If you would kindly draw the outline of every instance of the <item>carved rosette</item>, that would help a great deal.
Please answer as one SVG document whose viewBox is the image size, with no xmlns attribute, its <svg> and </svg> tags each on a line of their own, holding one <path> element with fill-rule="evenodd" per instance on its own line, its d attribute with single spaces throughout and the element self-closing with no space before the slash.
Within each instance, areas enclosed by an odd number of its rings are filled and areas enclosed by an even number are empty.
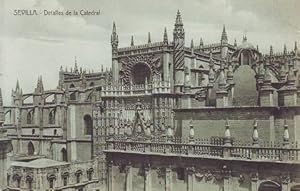
<svg viewBox="0 0 300 191">
<path fill-rule="evenodd" d="M 136 56 L 128 57 L 127 56 L 125 60 L 121 61 L 122 67 L 121 65 L 120 76 L 121 81 L 125 84 L 129 84 L 131 77 L 133 67 L 137 64 L 138 64 L 142 63 L 147 65 L 150 68 L 152 76 L 155 75 L 159 75 L 161 66 L 160 57 L 155 58 L 154 54 L 148 54 L 146 55 L 142 55 Z"/>
</svg>

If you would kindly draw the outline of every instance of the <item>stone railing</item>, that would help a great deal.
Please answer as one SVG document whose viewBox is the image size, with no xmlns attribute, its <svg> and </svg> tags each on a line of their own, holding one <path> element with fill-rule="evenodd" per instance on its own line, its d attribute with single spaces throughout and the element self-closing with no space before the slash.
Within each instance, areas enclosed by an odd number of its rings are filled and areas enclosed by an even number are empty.
<svg viewBox="0 0 300 191">
<path fill-rule="evenodd" d="M 143 153 L 152 154 L 175 155 L 208 158 L 223 158 L 241 160 L 270 161 L 300 161 L 300 149 L 298 148 L 296 143 L 287 143 L 287 142 L 275 144 L 265 143 L 246 144 L 238 141 L 230 142 L 226 141 L 222 142 L 214 142 L 212 143 L 210 139 L 197 139 L 193 140 L 187 139 L 162 137 L 164 138 L 135 138 L 135 139 L 118 136 L 119 137 L 112 137 L 106 141 L 107 143 L 107 147 L 106 152 L 114 152 Z"/>
</svg>

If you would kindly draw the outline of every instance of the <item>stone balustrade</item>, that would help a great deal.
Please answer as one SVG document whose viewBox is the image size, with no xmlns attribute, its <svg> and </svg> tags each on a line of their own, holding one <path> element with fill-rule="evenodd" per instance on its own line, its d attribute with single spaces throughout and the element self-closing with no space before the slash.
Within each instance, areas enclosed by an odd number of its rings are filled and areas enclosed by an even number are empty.
<svg viewBox="0 0 300 191">
<path fill-rule="evenodd" d="M 107 141 L 107 147 L 106 152 L 116 151 L 117 152 L 140 153 L 144 153 L 156 155 L 157 154 L 162 155 L 175 155 L 182 156 L 201 157 L 205 158 L 209 157 L 218 158 L 224 158 L 242 160 L 250 160 L 273 161 L 300 161 L 300 149 L 298 148 L 296 143 L 279 143 L 261 142 L 253 144 L 253 143 L 246 144 L 239 141 L 234 141 L 230 144 L 226 144 L 221 142 L 214 142 L 212 143 L 210 139 L 193 139 L 195 140 L 176 138 L 163 137 L 157 138 L 145 138 L 141 137 L 131 138 L 124 136 L 115 136 L 109 138 Z"/>
</svg>

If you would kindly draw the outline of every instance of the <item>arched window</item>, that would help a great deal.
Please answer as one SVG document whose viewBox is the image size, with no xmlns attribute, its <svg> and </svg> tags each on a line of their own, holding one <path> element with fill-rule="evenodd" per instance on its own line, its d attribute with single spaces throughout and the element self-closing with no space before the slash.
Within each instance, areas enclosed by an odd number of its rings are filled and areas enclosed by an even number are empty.
<svg viewBox="0 0 300 191">
<path fill-rule="evenodd" d="M 90 182 L 92 180 L 92 176 L 94 171 L 93 168 L 91 168 L 87 170 L 87 177 Z"/>
<path fill-rule="evenodd" d="M 62 161 L 68 162 L 66 161 L 68 161 L 67 158 L 67 150 L 64 148 L 62 148 L 61 153 L 62 159 L 61 157 Z"/>
<path fill-rule="evenodd" d="M 49 124 L 55 124 L 55 110 L 51 110 L 53 111 L 50 111 L 49 116 Z"/>
<path fill-rule="evenodd" d="M 27 114 L 27 124 L 32 124 L 33 122 L 33 111 L 29 111 Z"/>
<path fill-rule="evenodd" d="M 16 181 L 16 184 L 17 188 L 20 188 L 21 184 L 21 176 L 18 174 L 14 174 L 13 177 L 13 181 Z"/>
<path fill-rule="evenodd" d="M 94 86 L 94 82 L 91 82 L 89 86 L 91 87 Z"/>
<path fill-rule="evenodd" d="M 80 183 L 82 172 L 83 171 L 79 170 L 75 172 L 76 179 L 76 183 Z"/>
<path fill-rule="evenodd" d="M 56 179 L 55 175 L 51 174 L 53 175 L 49 175 L 48 178 L 49 184 L 49 188 L 52 188 L 50 189 L 54 188 L 54 182 Z"/>
<path fill-rule="evenodd" d="M 92 135 L 93 125 L 92 119 L 90 115 L 85 115 L 84 118 L 84 134 L 87 135 Z"/>
<path fill-rule="evenodd" d="M 69 174 L 70 173 L 66 172 L 62 174 L 63 182 L 63 186 L 67 186 L 68 182 Z"/>
<path fill-rule="evenodd" d="M 76 85 L 72 84 L 68 87 L 73 88 L 75 88 L 75 86 Z"/>
<path fill-rule="evenodd" d="M 34 155 L 34 146 L 32 142 L 29 142 L 28 145 L 28 155 Z"/>
</svg>

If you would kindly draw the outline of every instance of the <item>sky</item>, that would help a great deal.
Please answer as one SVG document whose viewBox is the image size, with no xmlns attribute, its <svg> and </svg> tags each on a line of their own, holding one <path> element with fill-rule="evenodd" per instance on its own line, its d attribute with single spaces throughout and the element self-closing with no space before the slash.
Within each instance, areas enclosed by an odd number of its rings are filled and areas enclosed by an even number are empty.
<svg viewBox="0 0 300 191">
<path fill-rule="evenodd" d="M 43 75 L 44 89 L 54 89 L 58 84 L 58 73 L 61 66 L 70 68 L 74 66 L 75 56 L 79 66 L 92 71 L 99 71 L 102 65 L 106 67 L 111 67 L 111 53 L 110 38 L 113 20 L 116 22 L 119 39 L 119 47 L 125 47 L 130 45 L 130 36 L 134 36 L 135 44 L 143 44 L 147 42 L 147 33 L 151 33 L 152 42 L 162 41 L 164 27 L 167 27 L 169 40 L 171 40 L 177 9 L 181 12 L 185 30 L 186 43 L 188 47 L 192 38 L 197 46 L 202 36 L 204 44 L 219 43 L 223 26 L 225 24 L 229 41 L 232 44 L 236 38 L 238 44 L 242 42 L 242 37 L 246 34 L 249 42 L 255 46 L 259 44 L 259 50 L 268 54 L 270 45 L 273 45 L 274 52 L 282 52 L 284 43 L 289 50 L 293 50 L 295 40 L 300 43 L 300 21 L 299 17 L 300 1 L 296 0 L 188 0 L 154 0 L 150 1 L 146 0 L 0 0 L 0 86 L 2 90 L 5 105 L 9 105 L 11 101 L 10 97 L 12 89 L 16 87 L 17 78 L 24 93 L 33 92 L 37 82 L 38 76 Z M 60 11 L 100 10 L 100 16 L 83 16 L 79 15 L 63 16 L 54 15 L 50 16 L 41 15 L 33 16 L 18 16 L 14 15 L 15 10 L 38 10 L 39 14 L 45 10 Z"/>
</svg>

